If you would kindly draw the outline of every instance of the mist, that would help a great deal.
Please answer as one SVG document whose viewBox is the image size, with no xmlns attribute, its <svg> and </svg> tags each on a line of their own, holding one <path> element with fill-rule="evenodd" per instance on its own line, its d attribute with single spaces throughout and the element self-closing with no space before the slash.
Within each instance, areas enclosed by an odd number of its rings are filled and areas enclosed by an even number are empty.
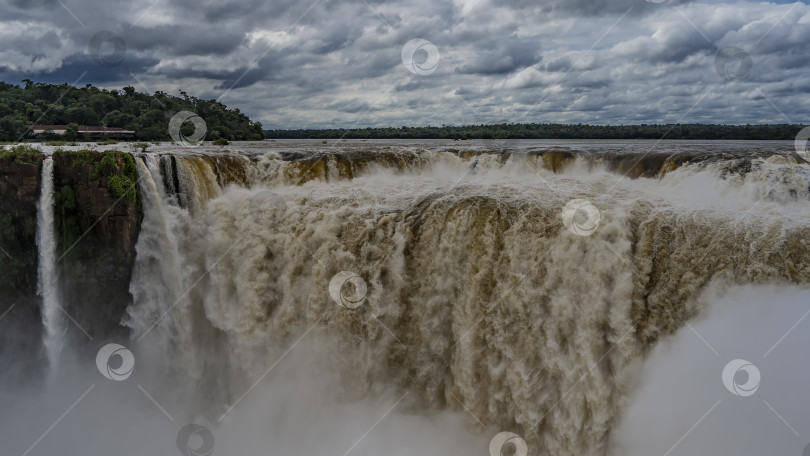
<svg viewBox="0 0 810 456">
<path fill-rule="evenodd" d="M 52 373 L 44 384 L 16 391 L 6 389 L 0 397 L 0 440 L 6 455 L 77 455 L 98 456 L 114 454 L 123 456 L 193 454 L 283 455 L 296 454 L 321 455 L 466 455 L 479 453 L 487 448 L 489 432 L 476 431 L 473 417 L 459 412 L 427 412 L 414 406 L 414 396 L 391 387 L 369 392 L 368 385 L 351 385 L 330 366 L 337 353 L 326 354 L 324 337 L 312 333 L 277 364 L 273 362 L 284 355 L 286 350 L 275 350 L 267 365 L 257 370 L 258 375 L 233 397 L 244 396 L 231 408 L 222 403 L 204 402 L 206 394 L 200 395 L 199 385 L 185 378 L 168 381 L 144 374 L 150 365 L 162 363 L 135 352 L 135 370 L 128 378 L 118 381 L 105 378 L 92 360 L 81 361 L 77 353 L 63 353 L 63 367 Z M 179 447 L 178 438 L 182 429 L 192 423 L 202 427 L 186 440 L 188 452 Z M 213 447 L 205 447 L 204 434 L 210 432 Z M 114 368 L 121 364 L 114 356 L 109 365 Z M 341 353 L 343 360 L 353 355 Z"/>
<path fill-rule="evenodd" d="M 659 343 L 649 354 L 638 377 L 627 409 L 616 432 L 614 454 L 632 456 L 705 454 L 709 455 L 756 454 L 801 455 L 810 441 L 810 397 L 807 393 L 810 376 L 807 349 L 810 344 L 807 315 L 810 310 L 810 288 L 791 286 L 764 286 L 717 287 L 706 291 L 700 298 L 702 314 L 674 336 Z M 757 389 L 749 396 L 735 395 L 724 384 L 722 373 L 726 364 L 736 359 L 743 359 L 754 365 L 762 375 Z M 739 386 L 748 381 L 746 373 L 738 372 L 734 379 Z"/>
</svg>

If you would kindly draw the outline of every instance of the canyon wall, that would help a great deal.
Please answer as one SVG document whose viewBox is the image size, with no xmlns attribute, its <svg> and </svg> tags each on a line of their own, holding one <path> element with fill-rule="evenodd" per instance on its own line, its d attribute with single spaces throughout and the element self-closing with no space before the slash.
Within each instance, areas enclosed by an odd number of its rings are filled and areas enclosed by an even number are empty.
<svg viewBox="0 0 810 456">
<path fill-rule="evenodd" d="M 60 298 L 65 311 L 73 320 L 74 338 L 95 345 L 119 334 L 119 323 L 126 308 L 132 301 L 129 286 L 135 255 L 135 247 L 142 217 L 142 210 L 136 187 L 137 180 L 133 158 L 130 154 L 116 151 L 96 152 L 87 151 L 69 152 L 56 151 L 54 156 L 55 228 L 57 244 L 56 259 Z"/>
<path fill-rule="evenodd" d="M 0 379 L 22 381 L 22 378 L 9 379 L 4 377 L 38 369 L 40 365 L 41 355 L 42 326 L 40 322 L 40 300 L 37 294 L 37 283 L 38 251 L 36 242 L 37 224 L 37 206 L 40 188 L 40 170 L 44 156 L 40 154 L 20 153 L 9 151 L 0 151 L 0 226 L 0 317 L 0 358 L 15 358 L 22 365 L 0 371 Z M 22 327 L 24 331 L 11 331 Z M 21 333 L 26 337 L 17 337 Z"/>
<path fill-rule="evenodd" d="M 50 258 L 55 267 L 62 315 L 71 338 L 74 342 L 95 344 L 118 333 L 122 315 L 132 299 L 128 289 L 135 255 L 135 247 L 142 217 L 142 210 L 136 186 L 134 162 L 130 154 L 113 151 L 58 151 L 53 154 L 54 214 L 54 228 L 57 242 L 55 258 Z M 38 271 L 40 267 L 37 240 L 37 218 L 42 176 L 42 165 L 45 155 L 32 148 L 16 147 L 0 152 L 0 253 L 0 315 L 6 313 L 0 320 L 0 357 L 7 352 L 27 365 L 5 370 L 19 376 L 41 368 L 44 358 L 42 350 L 42 294 L 38 287 Z"/>
</svg>

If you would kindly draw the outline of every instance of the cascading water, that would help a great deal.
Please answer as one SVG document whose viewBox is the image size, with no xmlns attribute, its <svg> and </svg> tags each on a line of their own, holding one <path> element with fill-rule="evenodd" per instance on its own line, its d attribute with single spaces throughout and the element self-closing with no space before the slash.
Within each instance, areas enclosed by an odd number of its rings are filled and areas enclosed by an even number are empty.
<svg viewBox="0 0 810 456">
<path fill-rule="evenodd" d="M 547 157 L 483 155 L 474 176 L 468 172 L 473 158 L 454 153 L 410 154 L 353 160 L 341 156 L 283 161 L 272 157 L 249 161 L 202 155 L 175 155 L 179 176 L 161 176 L 154 156 L 149 169 L 140 163 L 146 212 L 133 287 L 135 301 L 127 323 L 152 352 L 169 351 L 164 367 L 216 386 L 198 392 L 201 396 L 225 395 L 222 407 L 236 399 L 271 362 L 268 349 L 292 342 L 309 327 L 322 328 L 341 353 L 358 350 L 366 355 L 334 358 L 343 385 L 395 385 L 418 394 L 420 407 L 465 410 L 485 424 L 519 431 L 531 446 L 557 455 L 604 454 L 644 351 L 658 339 L 674 332 L 698 312 L 697 291 L 714 282 L 810 281 L 804 240 L 810 231 L 784 202 L 807 199 L 808 170 L 788 158 L 763 158 L 749 172 L 735 175 L 733 161 L 668 170 L 659 180 L 623 181 L 616 175 L 573 160 L 567 172 L 555 175 Z M 328 283 L 340 271 L 356 272 L 368 286 L 364 306 L 350 313 L 330 299 Z M 598 230 L 588 236 L 564 228 L 561 217 L 567 202 L 585 198 L 601 211 Z M 699 186 L 715 186 L 730 197 L 713 205 L 700 194 L 672 198 L 671 187 L 695 190 Z M 179 181 L 188 208 L 167 204 L 158 181 Z M 257 208 L 256 199 L 270 190 L 275 198 Z M 750 212 L 751 199 L 765 199 L 758 210 Z M 730 168 L 725 184 L 716 180 Z"/>
<path fill-rule="evenodd" d="M 185 338 L 180 333 L 182 328 L 188 328 L 189 321 L 183 319 L 182 311 L 185 307 L 183 293 L 184 279 L 183 275 L 184 267 L 179 249 L 178 233 L 173 230 L 181 224 L 176 220 L 185 215 L 173 198 L 171 205 L 164 186 L 164 180 L 160 174 L 158 157 L 149 156 L 136 159 L 141 194 L 144 202 L 144 217 L 136 248 L 137 253 L 130 290 L 138 306 L 132 306 L 129 310 L 129 321 L 135 335 L 144 333 L 162 318 L 177 322 L 179 326 L 173 333 L 164 335 L 167 348 L 183 351 L 183 342 Z M 166 330 L 165 323 L 155 329 L 155 333 Z M 170 314 L 165 313 L 173 307 L 178 307 L 177 312 Z"/>
<path fill-rule="evenodd" d="M 159 375 L 174 379 L 178 372 L 202 385 L 212 377 L 204 375 L 207 368 L 219 369 L 223 366 L 212 366 L 207 362 L 218 350 L 214 336 L 206 337 L 208 325 L 205 316 L 193 298 L 194 288 L 205 277 L 206 271 L 202 260 L 197 256 L 200 251 L 194 243 L 198 241 L 191 215 L 207 194 L 201 198 L 196 183 L 213 192 L 219 189 L 206 174 L 192 174 L 194 170 L 211 171 L 206 165 L 195 169 L 194 164 L 200 165 L 200 161 L 193 161 L 190 166 L 182 159 L 177 167 L 161 165 L 161 159 L 155 155 L 136 159 L 141 194 L 144 202 L 144 216 L 136 249 L 137 254 L 130 289 L 136 304 L 130 307 L 123 323 L 132 329 L 133 337 L 148 358 L 163 360 L 163 364 L 155 367 Z M 183 207 L 177 194 L 178 188 L 168 192 L 165 183 L 180 181 L 185 194 Z M 209 391 L 209 399 L 219 392 Z"/>
<path fill-rule="evenodd" d="M 44 328 L 44 345 L 51 371 L 56 370 L 60 354 L 64 346 L 64 321 L 59 305 L 58 281 L 56 267 L 56 240 L 54 230 L 54 199 L 53 176 L 53 161 L 52 157 L 46 157 L 42 164 L 41 183 L 41 192 L 38 205 L 37 228 L 37 243 L 39 250 L 38 293 L 42 298 L 42 316 Z"/>
<path fill-rule="evenodd" d="M 810 166 L 786 153 L 706 153 L 687 150 L 640 160 L 621 151 L 514 151 L 392 149 L 361 145 L 352 150 L 264 150 L 259 153 L 161 150 L 136 157 L 143 214 L 130 290 L 134 299 L 122 323 L 132 330 L 127 346 L 136 354 L 136 380 L 78 406 L 79 425 L 61 424 L 68 436 L 92 420 L 101 435 L 121 436 L 90 449 L 78 442 L 69 448 L 91 454 L 140 454 L 140 434 L 129 432 L 133 425 L 153 439 L 146 453 L 162 454 L 183 422 L 203 423 L 216 437 L 215 454 L 239 453 L 338 454 L 485 454 L 488 439 L 500 431 L 516 432 L 526 441 L 530 455 L 644 454 L 644 448 L 669 449 L 695 420 L 651 444 L 638 438 L 656 399 L 627 407 L 638 394 L 637 380 L 668 340 L 714 302 L 705 290 L 725 291 L 739 285 L 762 291 L 763 286 L 810 284 Z M 724 323 L 716 321 L 690 329 L 708 333 Z M 722 389 L 719 372 L 706 371 L 706 377 Z M 42 455 L 64 447 L 42 441 Z M 75 398 L 97 377 L 68 392 Z M 115 412 L 126 430 L 103 417 Z M 725 357 L 724 343 L 705 336 Z M 352 285 L 335 291 L 335 277 Z M 341 305 L 344 290 L 352 305 Z"/>
</svg>

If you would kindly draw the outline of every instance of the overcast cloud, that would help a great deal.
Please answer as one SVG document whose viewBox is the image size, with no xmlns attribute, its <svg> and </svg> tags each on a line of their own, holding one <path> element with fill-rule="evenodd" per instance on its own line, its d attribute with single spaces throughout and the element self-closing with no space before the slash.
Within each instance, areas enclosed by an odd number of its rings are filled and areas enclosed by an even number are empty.
<svg viewBox="0 0 810 456">
<path fill-rule="evenodd" d="M 0 0 L 0 79 L 18 85 L 23 78 L 46 82 L 88 84 L 117 89 L 130 84 L 140 91 L 186 92 L 202 98 L 214 98 L 241 110 L 270 128 L 302 128 L 461 124 L 504 122 L 576 122 L 601 124 L 687 122 L 716 123 L 807 123 L 810 98 L 810 12 L 809 4 L 759 1 L 726 3 L 672 0 L 657 3 L 640 0 L 478 0 L 385 2 L 377 0 Z M 405 65 L 402 58 L 403 45 L 417 38 L 423 45 Z M 100 57 L 88 48 L 93 35 L 106 31 Z M 119 63 L 114 52 L 116 40 L 127 45 Z M 750 72 L 744 67 L 750 57 Z"/>
</svg>

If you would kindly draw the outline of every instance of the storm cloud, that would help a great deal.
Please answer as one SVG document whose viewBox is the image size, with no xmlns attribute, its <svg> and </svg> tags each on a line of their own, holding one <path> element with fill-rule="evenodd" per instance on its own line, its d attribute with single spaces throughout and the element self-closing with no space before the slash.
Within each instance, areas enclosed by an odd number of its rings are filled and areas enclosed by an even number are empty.
<svg viewBox="0 0 810 456">
<path fill-rule="evenodd" d="M 181 90 L 202 98 L 214 98 L 241 110 L 270 128 L 300 128 L 460 124 L 500 122 L 576 122 L 602 124 L 679 122 L 744 123 L 808 123 L 806 107 L 810 98 L 810 9 L 806 3 L 750 1 L 724 3 L 674 0 L 525 0 L 385 1 L 363 0 L 246 0 L 242 1 L 184 0 L 31 0 L 0 0 L 0 80 L 19 84 L 22 79 L 117 88 L 130 85 L 141 91 L 177 93 Z M 94 46 L 93 36 L 120 37 Z M 403 53 L 404 45 L 413 43 L 414 54 Z"/>
</svg>

